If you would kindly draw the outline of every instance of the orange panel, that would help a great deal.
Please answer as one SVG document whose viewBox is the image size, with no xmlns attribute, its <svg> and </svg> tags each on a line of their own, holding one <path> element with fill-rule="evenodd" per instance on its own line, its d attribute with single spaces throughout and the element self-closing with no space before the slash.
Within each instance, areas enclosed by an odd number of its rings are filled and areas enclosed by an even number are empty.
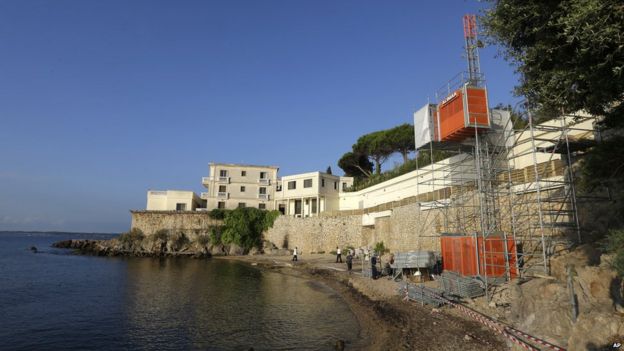
<svg viewBox="0 0 624 351">
<path fill-rule="evenodd" d="M 441 245 L 443 264 L 443 269 L 455 272 L 465 276 L 477 276 L 479 271 L 483 275 L 487 274 L 488 277 L 504 277 L 506 272 L 505 261 L 505 253 L 509 258 L 509 263 L 511 278 L 518 277 L 516 263 L 517 257 L 515 245 L 512 239 L 506 242 L 507 249 L 505 252 L 505 240 L 501 237 L 490 237 L 485 240 L 485 252 L 483 245 L 483 239 L 478 237 L 475 242 L 475 238 L 471 236 L 441 236 Z M 477 263 L 480 267 L 477 271 Z"/>
<path fill-rule="evenodd" d="M 475 123 L 479 126 L 485 127 L 489 127 L 487 100 L 486 93 L 486 89 L 467 87 L 466 90 L 467 96 L 467 100 L 469 115 L 469 120 L 470 126 L 474 127 Z"/>
<path fill-rule="evenodd" d="M 456 91 L 443 102 L 439 105 L 438 112 L 440 135 L 440 140 L 445 140 L 445 138 L 459 130 L 465 128 L 464 115 L 463 94 L 461 89 Z"/>
<path fill-rule="evenodd" d="M 474 136 L 475 131 L 473 127 L 477 126 L 480 130 L 489 128 L 489 119 L 487 101 L 487 93 L 484 88 L 470 87 L 466 86 L 465 88 L 458 89 L 438 105 L 436 134 L 439 130 L 436 140 L 441 141 L 461 141 L 469 137 Z M 467 110 L 468 118 L 468 123 L 464 115 Z M 467 96 L 464 102 L 464 93 Z"/>
</svg>

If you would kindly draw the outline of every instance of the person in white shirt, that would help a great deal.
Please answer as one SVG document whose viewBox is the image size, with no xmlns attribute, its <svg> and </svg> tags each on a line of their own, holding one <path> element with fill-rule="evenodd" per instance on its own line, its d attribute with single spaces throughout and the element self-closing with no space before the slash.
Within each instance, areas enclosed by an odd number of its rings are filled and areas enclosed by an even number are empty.
<svg viewBox="0 0 624 351">
<path fill-rule="evenodd" d="M 293 251 L 293 256 L 292 261 L 298 261 L 298 250 L 296 246 Z"/>
<path fill-rule="evenodd" d="M 342 263 L 341 254 L 341 250 L 338 246 L 336 249 L 336 263 Z"/>
</svg>

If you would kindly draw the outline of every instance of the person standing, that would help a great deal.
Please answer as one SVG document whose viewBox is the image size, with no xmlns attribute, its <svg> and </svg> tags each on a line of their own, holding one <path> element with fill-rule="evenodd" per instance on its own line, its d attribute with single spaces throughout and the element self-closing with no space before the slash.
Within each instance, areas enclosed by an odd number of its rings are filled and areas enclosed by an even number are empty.
<svg viewBox="0 0 624 351">
<path fill-rule="evenodd" d="M 336 263 L 342 263 L 341 253 L 341 249 L 338 247 L 336 247 Z"/>
<path fill-rule="evenodd" d="M 298 249 L 296 246 L 293 251 L 293 256 L 292 261 L 298 261 Z"/>
<path fill-rule="evenodd" d="M 352 268 L 352 264 L 353 256 L 350 250 L 347 256 L 346 255 L 346 260 L 348 272 L 348 274 L 351 274 Z"/>
</svg>

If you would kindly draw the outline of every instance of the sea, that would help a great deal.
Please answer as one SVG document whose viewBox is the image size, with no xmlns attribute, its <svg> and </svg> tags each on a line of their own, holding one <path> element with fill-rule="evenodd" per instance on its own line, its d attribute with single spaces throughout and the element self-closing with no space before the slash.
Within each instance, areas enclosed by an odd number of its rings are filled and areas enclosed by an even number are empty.
<svg viewBox="0 0 624 351">
<path fill-rule="evenodd" d="M 321 283 L 295 276 L 262 270 L 244 263 L 215 259 L 99 257 L 72 254 L 69 250 L 51 248 L 53 242 L 68 239 L 109 239 L 115 235 L 99 234 L 0 232 L 0 350 L 251 350 L 333 350 L 337 340 L 344 340 L 348 345 L 357 342 L 360 332 L 359 323 L 343 299 L 333 290 Z"/>
</svg>

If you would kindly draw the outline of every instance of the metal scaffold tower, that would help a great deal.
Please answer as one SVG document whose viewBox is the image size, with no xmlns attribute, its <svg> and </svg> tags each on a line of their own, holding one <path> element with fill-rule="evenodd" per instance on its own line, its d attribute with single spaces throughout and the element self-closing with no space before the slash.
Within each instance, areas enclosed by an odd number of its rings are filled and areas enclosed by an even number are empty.
<svg viewBox="0 0 624 351">
<path fill-rule="evenodd" d="M 518 277 L 550 273 L 549 260 L 560 249 L 565 249 L 582 241 L 574 176 L 574 162 L 576 157 L 592 144 L 594 137 L 593 116 L 565 115 L 537 124 L 528 111 L 523 119 L 527 124 L 515 130 L 510 111 L 487 108 L 485 112 L 474 108 L 480 97 L 469 90 L 485 90 L 485 81 L 480 71 L 476 20 L 474 15 L 466 15 L 463 20 L 468 72 L 459 74 L 441 88 L 436 95 L 437 105 L 431 105 L 437 112 L 431 122 L 433 131 L 429 143 L 419 146 L 419 152 L 429 152 L 431 164 L 418 170 L 419 213 L 420 233 L 431 233 L 423 239 L 437 235 L 472 237 L 476 246 L 476 272 L 473 276 L 483 282 L 487 294 L 488 286 Z M 455 117 L 441 110 L 463 99 L 464 128 L 458 132 L 445 130 L 444 123 Z M 440 151 L 451 157 L 439 162 L 434 162 L 434 155 Z M 487 121 L 487 125 L 478 122 L 483 116 Z"/>
</svg>

